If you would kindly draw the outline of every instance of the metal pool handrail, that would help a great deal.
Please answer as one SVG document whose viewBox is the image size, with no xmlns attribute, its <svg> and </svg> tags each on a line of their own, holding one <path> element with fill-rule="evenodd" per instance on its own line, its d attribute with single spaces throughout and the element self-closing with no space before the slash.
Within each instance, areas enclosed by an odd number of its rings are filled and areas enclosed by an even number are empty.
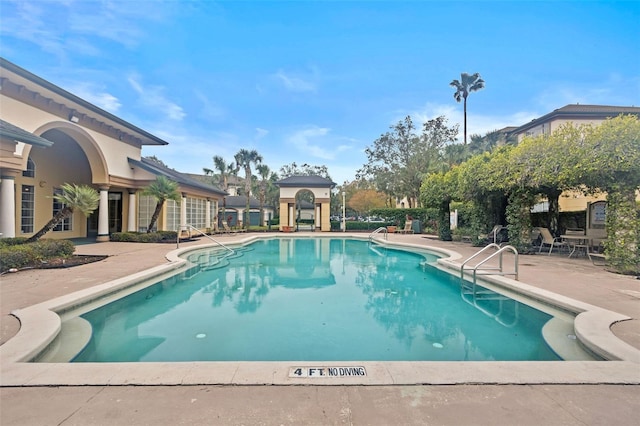
<svg viewBox="0 0 640 426">
<path fill-rule="evenodd" d="M 384 234 L 384 238 L 386 241 L 388 232 L 386 227 L 380 227 L 375 230 L 369 235 L 369 241 L 372 241 L 374 235 L 383 232 Z"/>
<path fill-rule="evenodd" d="M 499 266 L 491 268 L 482 268 L 486 270 L 498 270 L 497 275 L 514 275 L 515 280 L 518 280 L 518 262 L 519 255 L 517 249 L 510 245 L 502 247 L 495 243 L 491 243 L 464 261 L 461 266 L 460 271 L 460 278 L 464 280 L 465 265 L 472 259 L 478 256 L 482 253 L 491 248 L 494 248 L 498 251 L 485 258 L 474 267 L 473 270 L 474 285 L 475 285 L 477 272 L 478 268 L 486 262 L 499 255 Z M 510 251 L 515 255 L 514 262 L 514 273 L 507 273 L 503 272 L 503 267 L 502 256 L 504 251 Z"/>
<path fill-rule="evenodd" d="M 196 232 L 209 239 L 220 246 L 230 251 L 232 255 L 235 251 L 217 240 L 208 235 L 191 225 L 186 224 L 188 225 L 181 225 L 179 230 L 177 234 L 177 248 L 179 248 L 180 234 L 182 230 L 186 228 L 187 230 L 191 229 L 196 231 Z"/>
</svg>

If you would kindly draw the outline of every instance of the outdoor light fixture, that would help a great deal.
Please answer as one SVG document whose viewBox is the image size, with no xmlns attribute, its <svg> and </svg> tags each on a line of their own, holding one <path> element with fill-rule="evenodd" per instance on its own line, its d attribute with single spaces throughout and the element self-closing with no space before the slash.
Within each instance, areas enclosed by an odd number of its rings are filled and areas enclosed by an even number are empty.
<svg viewBox="0 0 640 426">
<path fill-rule="evenodd" d="M 345 218 L 346 210 L 346 194 L 343 190 L 342 195 L 343 200 L 342 207 L 342 227 L 343 232 L 346 232 L 346 216 Z"/>
<path fill-rule="evenodd" d="M 74 123 L 78 123 L 80 119 L 76 113 L 74 112 L 72 112 L 69 117 L 69 120 Z"/>
</svg>

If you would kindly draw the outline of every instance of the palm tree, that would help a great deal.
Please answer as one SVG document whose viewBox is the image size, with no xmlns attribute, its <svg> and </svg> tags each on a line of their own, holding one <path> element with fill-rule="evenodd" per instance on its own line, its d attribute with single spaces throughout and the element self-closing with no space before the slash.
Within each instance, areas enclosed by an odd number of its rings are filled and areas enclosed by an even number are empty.
<svg viewBox="0 0 640 426">
<path fill-rule="evenodd" d="M 250 216 L 250 198 L 252 177 L 251 164 L 260 165 L 263 159 L 256 150 L 250 150 L 242 149 L 234 156 L 237 169 L 243 168 L 245 172 L 245 178 L 246 214 L 246 221 L 244 221 L 244 225 L 245 229 L 248 229 Z"/>
<path fill-rule="evenodd" d="M 54 199 L 63 205 L 63 208 L 56 212 L 52 219 L 40 230 L 26 241 L 28 243 L 34 242 L 38 240 L 55 227 L 64 219 L 71 216 L 76 209 L 81 211 L 85 216 L 89 216 L 93 211 L 97 209 L 99 205 L 100 195 L 94 188 L 86 185 L 79 185 L 66 183 L 61 186 L 62 192 L 58 194 L 53 195 Z"/>
<path fill-rule="evenodd" d="M 233 162 L 227 164 L 223 157 L 216 155 L 213 159 L 215 169 L 219 172 L 218 175 L 218 180 L 215 184 L 222 184 L 222 188 L 226 193 L 228 190 L 228 179 L 230 175 L 234 174 L 235 170 L 235 166 Z M 222 218 L 224 218 L 226 213 L 226 197 L 223 197 L 223 202 L 221 212 Z M 214 170 L 203 168 L 205 175 L 215 175 Z M 218 223 L 217 219 L 215 223 Z"/>
<path fill-rule="evenodd" d="M 154 197 L 157 201 L 156 207 L 147 229 L 147 233 L 151 233 L 156 223 L 163 206 L 166 200 L 180 201 L 181 195 L 178 191 L 178 184 L 161 175 L 160 175 L 144 190 L 142 194 Z"/>
<path fill-rule="evenodd" d="M 481 89 L 485 87 L 485 83 L 477 72 L 471 75 L 463 72 L 461 75 L 461 81 L 453 80 L 449 85 L 457 89 L 453 96 L 459 103 L 463 98 L 464 102 L 464 143 L 466 146 L 467 140 L 467 98 L 470 93 Z"/>
<path fill-rule="evenodd" d="M 259 188 L 260 215 L 260 225 L 264 227 L 264 205 L 266 197 L 267 188 L 270 183 L 269 179 L 272 174 L 270 168 L 265 164 L 257 165 L 256 169 L 260 177 Z"/>
</svg>

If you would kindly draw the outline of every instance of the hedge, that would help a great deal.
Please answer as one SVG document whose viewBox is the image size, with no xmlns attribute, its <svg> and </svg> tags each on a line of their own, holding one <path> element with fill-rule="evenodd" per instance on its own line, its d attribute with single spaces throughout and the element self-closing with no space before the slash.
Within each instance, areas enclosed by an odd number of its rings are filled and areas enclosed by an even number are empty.
<svg viewBox="0 0 640 426">
<path fill-rule="evenodd" d="M 110 234 L 110 241 L 115 242 L 130 242 L 155 243 L 176 242 L 177 238 L 177 232 L 173 231 L 158 231 L 156 232 L 147 233 L 133 232 L 119 232 Z"/>
<path fill-rule="evenodd" d="M 26 238 L 18 238 L 6 238 L 0 239 L 0 271 L 5 272 L 12 268 L 19 269 L 34 265 L 52 258 L 67 258 L 74 254 L 75 246 L 70 240 L 60 240 L 44 239 L 28 244 L 24 243 Z"/>
</svg>

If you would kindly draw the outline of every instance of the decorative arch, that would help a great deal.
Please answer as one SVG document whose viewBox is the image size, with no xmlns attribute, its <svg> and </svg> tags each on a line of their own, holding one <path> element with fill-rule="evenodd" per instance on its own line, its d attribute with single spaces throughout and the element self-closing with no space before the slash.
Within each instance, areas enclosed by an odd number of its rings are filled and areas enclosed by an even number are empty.
<svg viewBox="0 0 640 426">
<path fill-rule="evenodd" d="M 46 124 L 38 128 L 33 133 L 39 136 L 50 130 L 57 130 L 64 133 L 75 141 L 86 155 L 91 171 L 92 179 L 92 183 L 97 184 L 105 184 L 109 182 L 109 176 L 107 164 L 103 153 L 99 145 L 92 136 L 81 127 L 62 121 L 55 121 Z M 25 168 L 26 162 L 31 150 L 31 145 L 25 147 Z"/>
<path fill-rule="evenodd" d="M 296 195 L 302 191 L 308 191 L 312 193 L 314 198 L 313 204 L 314 210 L 314 229 L 317 231 L 329 232 L 331 230 L 330 219 L 330 210 L 331 190 L 337 185 L 330 180 L 319 176 L 291 176 L 275 183 L 280 189 L 280 221 L 279 230 L 285 232 L 289 232 L 295 229 L 296 209 Z"/>
</svg>

